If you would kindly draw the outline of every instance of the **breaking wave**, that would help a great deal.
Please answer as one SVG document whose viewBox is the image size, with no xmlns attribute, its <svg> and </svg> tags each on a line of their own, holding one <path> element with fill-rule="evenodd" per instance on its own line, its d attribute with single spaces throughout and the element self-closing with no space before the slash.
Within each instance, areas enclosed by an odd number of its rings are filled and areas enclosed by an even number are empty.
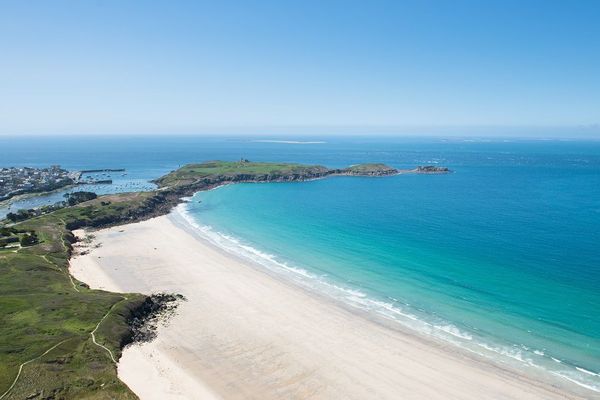
<svg viewBox="0 0 600 400">
<path fill-rule="evenodd" d="M 372 295 L 353 287 L 348 287 L 327 277 L 281 260 L 275 255 L 264 252 L 244 242 L 240 239 L 218 231 L 210 226 L 201 224 L 188 210 L 188 203 L 182 203 L 175 208 L 175 214 L 197 235 L 226 252 L 244 260 L 249 260 L 253 264 L 295 283 L 309 290 L 329 297 L 347 306 L 367 312 L 373 315 L 398 324 L 415 332 L 458 346 L 467 351 L 489 359 L 497 363 L 534 370 L 541 374 L 548 374 L 592 391 L 600 393 L 600 374 L 577 366 L 548 354 L 548 350 L 531 349 L 523 345 L 508 343 L 499 343 L 496 339 L 483 336 L 475 330 L 461 328 L 450 322 L 411 308 L 409 304 L 404 304 L 393 298 L 379 299 Z"/>
</svg>

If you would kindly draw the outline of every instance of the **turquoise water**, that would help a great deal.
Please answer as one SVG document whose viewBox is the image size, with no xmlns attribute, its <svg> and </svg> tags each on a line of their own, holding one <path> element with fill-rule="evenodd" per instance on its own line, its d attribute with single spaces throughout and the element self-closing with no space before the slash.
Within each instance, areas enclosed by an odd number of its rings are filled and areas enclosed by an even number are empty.
<svg viewBox="0 0 600 400">
<path fill-rule="evenodd" d="M 186 163 L 214 159 L 234 160 L 243 157 L 258 161 L 290 161 L 340 167 L 361 162 L 383 162 L 400 168 L 426 164 L 447 165 L 456 172 L 450 175 L 424 176 L 409 175 L 381 178 L 340 177 L 304 183 L 234 185 L 195 195 L 187 214 L 203 235 L 229 250 L 253 259 L 266 269 L 355 307 L 501 362 L 598 390 L 600 386 L 600 217 L 600 141 L 412 138 L 317 137 L 296 139 L 327 142 L 308 145 L 256 142 L 247 137 L 139 136 L 103 137 L 78 137 L 0 138 L 0 166 L 46 166 L 58 163 L 68 169 L 127 168 L 127 176 L 115 176 L 115 185 L 101 187 L 103 191 L 141 190 L 153 186 L 147 182 Z M 14 203 L 12 209 L 41 205 L 62 199 L 62 192 Z M 9 209 L 0 205 L 0 217 Z"/>
<path fill-rule="evenodd" d="M 550 372 L 592 389 L 600 390 L 600 307 L 600 177 L 598 166 L 585 162 L 575 165 L 530 165 L 458 166 L 452 175 L 407 175 L 383 178 L 341 177 L 302 183 L 250 184 L 231 185 L 196 195 L 187 206 L 188 213 L 212 240 L 231 251 L 238 252 L 317 290 L 322 291 L 354 307 L 359 307 L 496 360 L 543 373 Z"/>
</svg>

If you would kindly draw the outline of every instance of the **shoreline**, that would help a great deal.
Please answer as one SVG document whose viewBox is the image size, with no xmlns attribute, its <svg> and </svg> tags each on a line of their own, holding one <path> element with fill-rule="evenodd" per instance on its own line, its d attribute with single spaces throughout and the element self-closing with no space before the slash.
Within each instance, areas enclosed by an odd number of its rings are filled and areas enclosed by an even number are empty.
<svg viewBox="0 0 600 400">
<path fill-rule="evenodd" d="M 273 278 L 288 284 L 293 288 L 302 290 L 323 301 L 332 303 L 345 310 L 389 329 L 417 338 L 427 344 L 437 346 L 462 355 L 478 363 L 489 364 L 510 374 L 524 375 L 538 382 L 555 387 L 563 388 L 585 397 L 600 398 L 598 387 L 581 380 L 581 376 L 572 376 L 569 370 L 553 369 L 555 363 L 561 366 L 565 365 L 581 374 L 597 375 L 592 372 L 563 360 L 549 357 L 552 361 L 551 365 L 537 364 L 526 356 L 522 358 L 506 352 L 511 350 L 510 344 L 504 344 L 482 337 L 475 337 L 477 332 L 463 330 L 448 320 L 433 321 L 415 311 L 396 307 L 386 299 L 378 298 L 358 287 L 352 287 L 340 282 L 321 277 L 301 267 L 289 266 L 286 262 L 277 260 L 275 256 L 263 252 L 227 235 L 222 234 L 210 227 L 200 224 L 187 211 L 185 204 L 193 201 L 193 196 L 182 198 L 183 201 L 168 214 L 169 219 L 179 227 L 198 240 L 252 268 Z M 225 183 L 207 190 L 212 191 L 232 183 Z M 527 349 L 537 356 L 541 354 Z"/>
<path fill-rule="evenodd" d="M 12 204 L 16 202 L 38 197 L 41 197 L 57 193 L 61 191 L 66 190 L 77 187 L 79 184 L 73 183 L 74 184 L 69 184 L 59 188 L 54 189 L 49 191 L 31 192 L 18 194 L 3 200 L 0 200 L 0 208 L 7 208 Z"/>
<path fill-rule="evenodd" d="M 446 337 L 435 335 L 432 330 L 422 331 L 416 326 L 407 325 L 401 321 L 378 312 L 380 310 L 359 307 L 336 294 L 323 291 L 323 287 L 314 286 L 317 276 L 303 269 L 299 271 L 293 267 L 283 266 L 277 261 L 269 259 L 269 264 L 276 263 L 276 269 L 233 249 L 229 249 L 218 243 L 203 230 L 186 211 L 185 204 L 192 201 L 193 196 L 182 198 L 183 202 L 174 208 L 167 216 L 176 226 L 203 243 L 217 251 L 242 263 L 246 266 L 290 286 L 294 290 L 301 290 L 320 301 L 330 303 L 352 314 L 368 320 L 373 323 L 404 335 L 408 335 L 424 344 L 457 354 L 483 366 L 491 366 L 517 378 L 523 376 L 535 384 L 547 385 L 579 395 L 600 400 L 600 392 L 579 381 L 557 372 L 539 367 L 535 369 L 529 364 L 513 363 L 497 358 L 500 354 L 496 353 L 488 354 L 481 353 L 474 348 L 467 347 L 453 339 L 463 338 L 470 333 L 444 329 L 440 333 L 447 333 Z M 348 288 L 337 282 L 318 280 L 320 285 L 330 286 L 345 293 L 357 294 L 357 288 Z M 225 183 L 207 190 L 211 191 L 227 186 L 232 183 Z M 419 323 L 440 328 L 435 325 L 422 320 L 417 316 Z M 584 373 L 592 373 L 579 367 L 570 366 Z M 370 295 L 358 292 L 360 296 L 369 299 Z M 443 325 L 454 327 L 451 322 L 447 321 Z M 218 236 L 222 235 L 211 229 Z M 563 362 L 552 359 L 556 362 Z"/>
<path fill-rule="evenodd" d="M 72 259 L 70 270 L 75 277 L 93 287 L 113 291 L 152 293 L 165 290 L 180 293 L 189 298 L 168 326 L 159 328 L 158 337 L 154 342 L 126 348 L 119 363 L 119 375 L 142 399 L 165 398 L 199 398 L 194 393 L 202 393 L 202 398 L 339 398 L 341 393 L 343 398 L 483 398 L 493 394 L 497 397 L 542 399 L 581 398 L 518 373 L 507 370 L 416 334 L 388 327 L 334 302 L 263 271 L 199 238 L 170 215 L 94 232 L 102 246 Z M 346 354 L 350 347 L 357 354 Z M 150 384 L 146 376 L 154 377 Z M 207 320 L 212 327 L 203 326 Z M 281 366 L 274 371 L 272 365 Z"/>
</svg>

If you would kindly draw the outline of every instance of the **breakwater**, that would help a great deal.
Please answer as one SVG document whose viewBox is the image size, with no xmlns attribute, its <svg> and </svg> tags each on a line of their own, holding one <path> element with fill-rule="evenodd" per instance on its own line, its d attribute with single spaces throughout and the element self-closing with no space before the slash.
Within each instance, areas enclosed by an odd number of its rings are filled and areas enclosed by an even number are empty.
<svg viewBox="0 0 600 400">
<path fill-rule="evenodd" d="M 122 168 L 120 169 L 93 169 L 79 171 L 83 174 L 88 173 L 109 172 L 122 172 L 126 171 L 126 170 Z"/>
</svg>

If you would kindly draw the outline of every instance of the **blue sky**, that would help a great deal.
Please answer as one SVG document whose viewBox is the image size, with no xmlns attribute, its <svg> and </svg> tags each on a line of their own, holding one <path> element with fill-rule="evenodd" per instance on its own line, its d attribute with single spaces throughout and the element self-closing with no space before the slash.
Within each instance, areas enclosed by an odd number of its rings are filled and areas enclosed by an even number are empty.
<svg viewBox="0 0 600 400">
<path fill-rule="evenodd" d="M 113 133 L 278 132 L 433 131 L 459 127 L 566 127 L 597 126 L 600 121 L 600 1 L 238 1 L 0 1 L 0 134 L 53 133 Z"/>
</svg>

